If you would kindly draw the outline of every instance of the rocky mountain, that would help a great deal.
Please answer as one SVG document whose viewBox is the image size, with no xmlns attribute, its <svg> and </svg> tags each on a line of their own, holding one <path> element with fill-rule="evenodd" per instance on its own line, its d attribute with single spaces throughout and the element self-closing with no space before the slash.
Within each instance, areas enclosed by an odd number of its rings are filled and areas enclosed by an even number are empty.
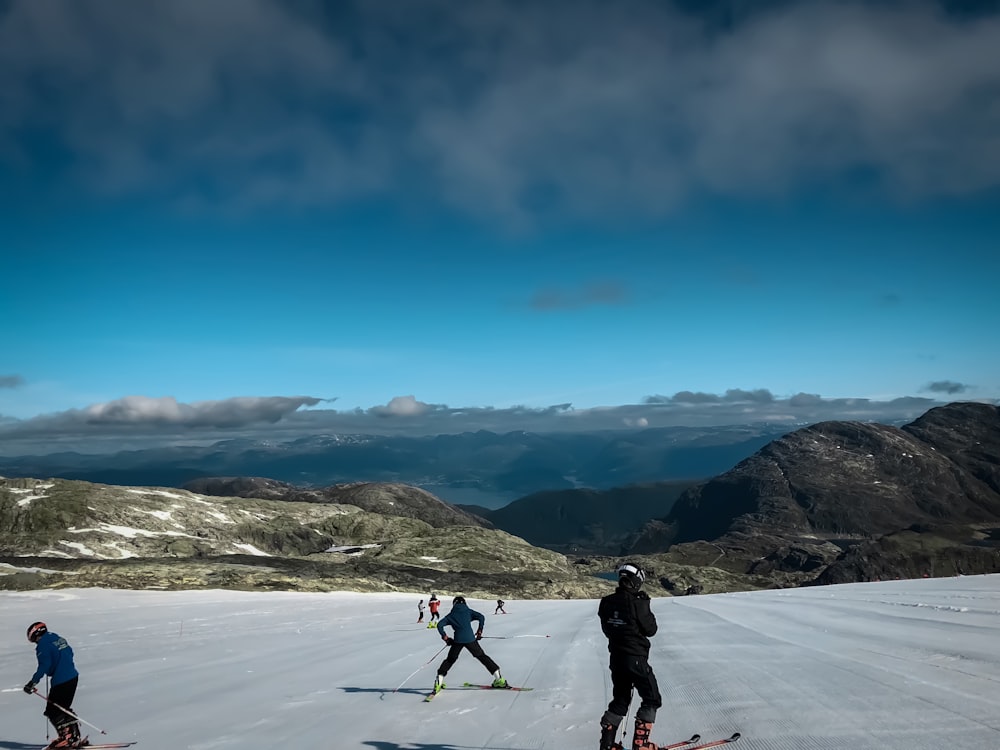
<svg viewBox="0 0 1000 750">
<path fill-rule="evenodd" d="M 385 591 L 463 593 L 482 598 L 560 598 L 597 596 L 611 590 L 611 583 L 593 576 L 555 552 L 534 547 L 517 537 L 470 522 L 459 512 L 463 525 L 436 526 L 418 516 L 413 499 L 434 504 L 406 487 L 396 496 L 392 487 L 345 489 L 357 500 L 399 509 L 400 513 L 369 512 L 354 504 L 245 497 L 221 497 L 168 488 L 115 486 L 57 479 L 17 479 L 0 479 L 0 588 L 17 589 L 77 586 L 180 589 L 210 588 Z M 441 518 L 432 507 L 432 521 Z"/>
<path fill-rule="evenodd" d="M 649 522 L 631 542 L 631 553 L 662 556 L 662 562 L 715 567 L 740 575 L 762 575 L 791 584 L 859 580 L 912 575 L 1000 571 L 1000 413 L 996 405 L 959 403 L 936 408 L 902 428 L 859 422 L 824 422 L 784 435 L 723 474 L 684 492 L 665 517 Z"/>
<path fill-rule="evenodd" d="M 608 490 L 577 489 L 535 493 L 519 499 L 497 510 L 477 509 L 478 513 L 503 530 L 523 538 L 534 545 L 570 554 L 591 554 L 613 556 L 625 554 L 627 544 L 638 528 L 651 519 L 668 513 L 678 496 L 693 484 L 690 480 L 625 486 Z"/>
<path fill-rule="evenodd" d="M 405 484 L 361 482 L 315 489 L 299 487 L 272 479 L 257 477 L 214 477 L 194 480 L 185 484 L 182 488 L 204 495 L 253 498 L 299 502 L 344 504 L 355 506 L 372 513 L 419 519 L 436 528 L 451 526 L 477 526 L 493 528 L 492 524 L 484 518 L 444 502 L 425 490 Z"/>
<path fill-rule="evenodd" d="M 0 475 L 11 477 L 53 477 L 119 485 L 181 487 L 194 480 L 207 477 L 263 476 L 309 488 L 360 482 L 396 483 L 421 487 L 447 502 L 473 504 L 495 509 L 518 497 L 541 491 L 580 488 L 608 489 L 631 484 L 707 478 L 718 474 L 788 430 L 786 426 L 764 425 L 695 428 L 681 427 L 640 430 L 539 434 L 519 431 L 502 434 L 485 431 L 411 438 L 370 435 L 318 435 L 282 442 L 233 439 L 206 446 L 188 446 L 124 451 L 103 455 L 67 452 L 36 456 L 0 456 Z"/>
</svg>

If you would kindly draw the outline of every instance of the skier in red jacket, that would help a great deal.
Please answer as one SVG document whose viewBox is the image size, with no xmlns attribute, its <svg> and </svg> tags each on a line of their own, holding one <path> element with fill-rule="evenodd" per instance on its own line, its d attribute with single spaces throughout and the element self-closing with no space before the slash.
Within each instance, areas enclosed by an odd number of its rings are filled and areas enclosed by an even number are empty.
<svg viewBox="0 0 1000 750">
<path fill-rule="evenodd" d="M 440 601 L 435 594 L 432 594 L 428 602 L 428 606 L 430 611 L 430 620 L 428 623 L 427 627 L 430 628 L 436 627 L 436 623 L 439 619 L 439 615 Z"/>
</svg>

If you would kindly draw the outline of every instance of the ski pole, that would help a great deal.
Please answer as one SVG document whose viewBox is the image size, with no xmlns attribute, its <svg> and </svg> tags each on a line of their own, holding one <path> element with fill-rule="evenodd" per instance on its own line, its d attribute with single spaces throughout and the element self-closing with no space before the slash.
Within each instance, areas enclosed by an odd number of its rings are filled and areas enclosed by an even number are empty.
<svg viewBox="0 0 1000 750">
<path fill-rule="evenodd" d="M 531 637 L 545 638 L 549 638 L 549 635 L 531 634 L 525 634 L 527 635 L 504 636 L 482 636 L 483 639 L 489 638 L 492 639 L 509 639 Z"/>
<path fill-rule="evenodd" d="M 448 648 L 447 644 L 437 652 L 428 661 L 423 664 L 416 670 L 412 673 L 398 686 L 391 692 L 396 693 L 404 684 L 421 670 L 429 664 L 446 648 Z"/>
<path fill-rule="evenodd" d="M 37 689 L 33 689 L 33 693 L 43 699 L 73 718 L 82 723 L 96 730 L 101 734 L 106 736 L 107 732 L 99 727 L 83 719 L 71 711 L 70 711 L 56 703 L 49 701 L 48 697 L 39 692 Z"/>
</svg>

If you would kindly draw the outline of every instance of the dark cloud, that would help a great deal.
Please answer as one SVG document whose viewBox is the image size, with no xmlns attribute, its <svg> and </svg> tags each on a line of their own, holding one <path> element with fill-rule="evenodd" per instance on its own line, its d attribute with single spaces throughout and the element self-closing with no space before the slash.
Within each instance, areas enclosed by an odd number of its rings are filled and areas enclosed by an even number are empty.
<svg viewBox="0 0 1000 750">
<path fill-rule="evenodd" d="M 672 397 L 658 396 L 651 396 L 646 398 L 645 402 L 650 404 L 683 403 L 700 404 L 721 402 L 722 398 L 718 395 L 701 392 L 681 391 L 676 393 Z"/>
<path fill-rule="evenodd" d="M 726 391 L 725 400 L 731 402 L 747 402 L 763 404 L 774 402 L 774 396 L 768 389 L 755 389 L 750 391 L 739 389 L 731 389 Z"/>
<path fill-rule="evenodd" d="M 644 404 L 709 404 L 726 402 L 733 403 L 751 403 L 766 404 L 775 400 L 773 394 L 767 389 L 744 390 L 740 389 L 730 389 L 722 396 L 703 392 L 681 391 L 676 393 L 671 397 L 657 395 L 645 397 Z"/>
<path fill-rule="evenodd" d="M 970 386 L 962 383 L 946 380 L 942 381 L 935 381 L 928 384 L 924 390 L 929 392 L 938 393 L 944 393 L 949 395 L 953 395 L 966 392 L 970 389 Z"/>
<path fill-rule="evenodd" d="M 928 398 L 908 397 L 885 401 L 862 399 L 827 399 L 814 394 L 798 394 L 789 399 L 776 398 L 767 390 L 732 389 L 725 395 L 680 392 L 671 397 L 650 397 L 638 404 L 575 410 L 569 403 L 540 407 L 453 407 L 423 403 L 411 395 L 393 398 L 385 406 L 345 411 L 316 407 L 326 400 L 313 397 L 234 398 L 187 405 L 168 398 L 129 397 L 80 409 L 23 420 L 0 420 L 0 456 L 71 450 L 97 452 L 158 445 L 208 443 L 223 439 L 288 440 L 315 434 L 386 434 L 415 436 L 458 433 L 481 430 L 503 433 L 514 431 L 551 432 L 640 429 L 678 426 L 701 427 L 741 425 L 766 422 L 794 426 L 829 420 L 899 422 L 912 420 L 940 402 Z"/>
<path fill-rule="evenodd" d="M 814 407 L 822 404 L 823 400 L 821 396 L 817 394 L 809 394 L 800 392 L 789 399 L 789 405 L 793 407 Z"/>
<path fill-rule="evenodd" d="M 32 0 L 10 4 L 0 15 L 0 163 L 72 177 L 85 186 L 113 193 L 138 191 L 191 208 L 327 207 L 370 195 L 433 195 L 474 214 L 520 223 L 540 213 L 591 218 L 661 215 L 699 191 L 740 196 L 777 195 L 819 182 L 836 184 L 863 169 L 894 195 L 916 198 L 974 192 L 1000 184 L 1000 65 L 1000 15 L 984 6 L 950 14 L 934 1 L 899 2 L 607 3 L 600 0 L 544 3 L 500 2 L 323 3 L 268 0 L 174 0 L 168 3 Z"/>
<path fill-rule="evenodd" d="M 8 388 L 12 389 L 17 388 L 25 384 L 24 379 L 18 375 L 0 375 L 0 388 Z"/>
<path fill-rule="evenodd" d="M 629 295 L 625 285 L 616 281 L 605 281 L 591 284 L 572 290 L 563 290 L 551 289 L 541 290 L 534 295 L 529 302 L 530 307 L 536 310 L 546 311 L 562 309 L 574 309 L 600 305 L 621 305 L 629 302 Z"/>
<path fill-rule="evenodd" d="M 139 396 L 127 396 L 113 401 L 20 421 L 13 428 L 13 432 L 28 435 L 48 434 L 99 435 L 111 432 L 140 432 L 146 430 L 234 430 L 265 424 L 274 424 L 303 406 L 316 406 L 325 400 L 312 397 L 238 397 L 221 400 L 184 404 L 171 397 L 154 398 Z"/>
</svg>

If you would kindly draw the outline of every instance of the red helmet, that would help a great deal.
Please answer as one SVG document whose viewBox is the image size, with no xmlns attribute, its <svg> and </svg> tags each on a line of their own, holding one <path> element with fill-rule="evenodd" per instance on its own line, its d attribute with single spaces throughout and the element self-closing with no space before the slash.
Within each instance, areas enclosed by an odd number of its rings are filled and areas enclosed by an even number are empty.
<svg viewBox="0 0 1000 750">
<path fill-rule="evenodd" d="M 46 624 L 43 622 L 38 621 L 31 624 L 27 630 L 27 637 L 30 642 L 35 643 L 44 635 L 48 632 Z"/>
</svg>

